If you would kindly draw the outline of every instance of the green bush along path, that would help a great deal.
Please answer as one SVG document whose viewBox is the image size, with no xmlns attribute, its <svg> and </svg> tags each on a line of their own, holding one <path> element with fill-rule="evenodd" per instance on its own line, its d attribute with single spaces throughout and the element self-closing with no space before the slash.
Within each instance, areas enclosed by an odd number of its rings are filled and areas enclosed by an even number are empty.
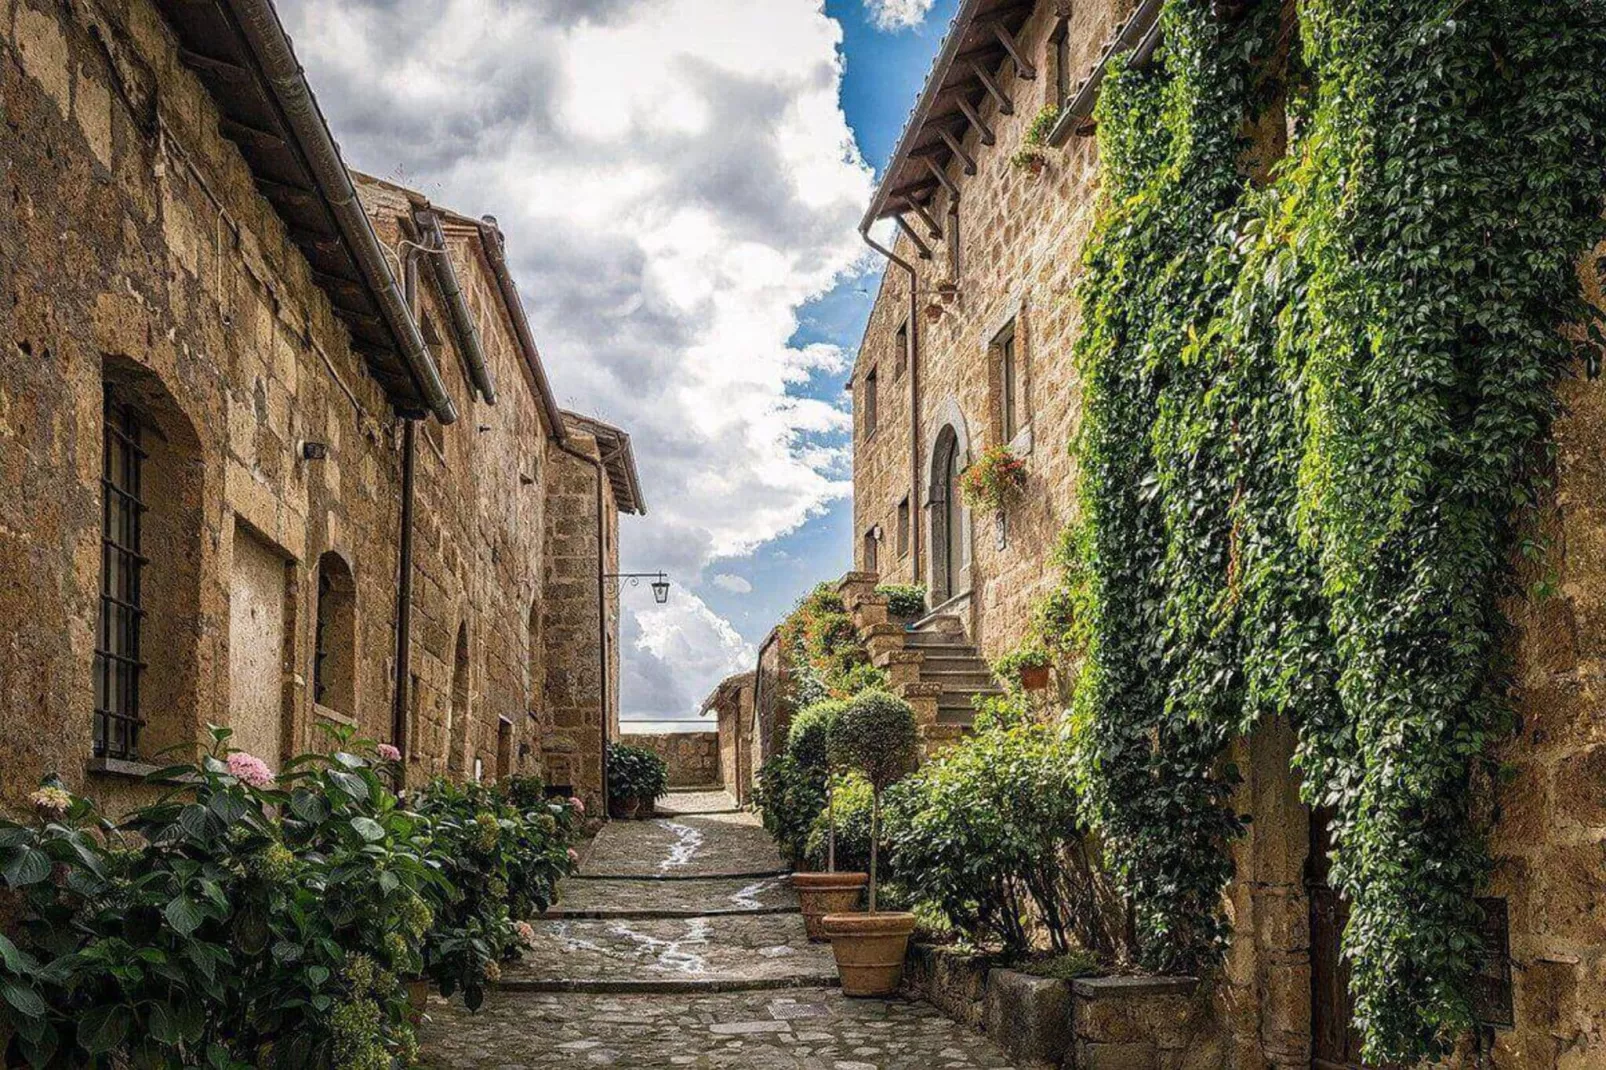
<svg viewBox="0 0 1606 1070">
<path fill-rule="evenodd" d="M 989 1042 L 917 1001 L 848 1000 L 839 993 L 829 946 L 808 944 L 789 877 L 769 835 L 724 793 L 671 793 L 652 820 L 610 823 L 590 846 L 577 873 L 561 884 L 558 905 L 531 924 L 535 938 L 520 962 L 509 967 L 478 1013 L 470 1014 L 460 1002 L 431 997 L 421 1035 L 425 1065 L 437 1070 L 593 1066 L 866 1070 L 1005 1068 L 1011 1065 Z"/>
</svg>

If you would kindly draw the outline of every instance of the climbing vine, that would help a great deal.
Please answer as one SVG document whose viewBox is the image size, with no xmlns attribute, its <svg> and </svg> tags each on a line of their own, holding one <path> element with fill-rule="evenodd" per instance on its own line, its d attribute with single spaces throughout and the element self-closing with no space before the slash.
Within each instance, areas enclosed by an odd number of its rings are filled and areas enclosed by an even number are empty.
<svg viewBox="0 0 1606 1070">
<path fill-rule="evenodd" d="M 1474 896 L 1488 868 L 1473 797 L 1492 744 L 1509 729 L 1497 671 L 1513 537 L 1533 497 L 1555 393 L 1580 337 L 1567 326 L 1591 321 L 1574 269 L 1606 235 L 1601 219 L 1606 139 L 1606 11 L 1578 0 L 1303 0 L 1294 6 L 1303 50 L 1282 55 L 1277 4 L 1263 0 L 1239 15 L 1204 0 L 1170 0 L 1158 62 L 1107 81 L 1097 120 L 1105 190 L 1080 289 L 1085 325 L 1078 355 L 1085 390 L 1075 607 L 1086 660 L 1076 708 L 1091 795 L 1117 877 L 1134 904 L 1141 957 L 1154 968 L 1194 968 L 1211 960 L 1224 934 L 1217 898 L 1231 871 L 1224 846 L 1239 829 L 1228 805 L 1234 774 L 1220 756 L 1233 734 L 1274 713 L 1295 724 L 1306 799 L 1332 813 L 1335 883 L 1352 904 L 1343 943 L 1369 1058 L 1396 1060 L 1443 1054 L 1474 1021 L 1469 982 L 1480 950 Z M 1273 183 L 1258 189 L 1244 139 L 1275 96 L 1296 116 L 1294 144 Z M 1286 93 L 1278 81 L 1285 59 L 1301 85 Z"/>
</svg>

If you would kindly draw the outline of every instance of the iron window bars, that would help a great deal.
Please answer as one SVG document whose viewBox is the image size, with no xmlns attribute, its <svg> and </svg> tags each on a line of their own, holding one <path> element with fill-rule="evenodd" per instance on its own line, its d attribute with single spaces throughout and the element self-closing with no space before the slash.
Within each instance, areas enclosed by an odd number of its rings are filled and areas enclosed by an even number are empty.
<svg viewBox="0 0 1606 1070">
<path fill-rule="evenodd" d="M 141 529 L 147 506 L 141 498 L 142 467 L 147 455 L 142 446 L 142 425 L 134 407 L 116 401 L 108 390 L 104 405 L 102 555 L 99 613 L 95 656 L 94 755 L 103 758 L 132 759 L 138 754 L 139 733 L 145 723 L 140 715 L 140 683 L 145 664 L 141 658 L 141 633 L 145 615 L 142 593 L 143 572 L 148 560 L 141 552 Z"/>
</svg>

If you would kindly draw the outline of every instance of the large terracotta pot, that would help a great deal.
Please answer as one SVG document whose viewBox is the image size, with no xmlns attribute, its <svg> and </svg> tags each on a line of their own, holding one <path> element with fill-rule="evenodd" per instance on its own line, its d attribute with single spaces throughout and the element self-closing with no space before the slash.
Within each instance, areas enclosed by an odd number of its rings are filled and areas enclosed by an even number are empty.
<svg viewBox="0 0 1606 1070">
<path fill-rule="evenodd" d="M 1049 665 L 1028 665 L 1022 667 L 1020 671 L 1021 682 L 1023 689 L 1030 691 L 1045 690 L 1049 685 L 1050 669 Z"/>
<path fill-rule="evenodd" d="M 628 820 L 636 818 L 642 809 L 642 799 L 637 796 L 625 796 L 623 797 L 611 797 L 609 801 L 609 812 L 611 817 L 621 820 Z"/>
<path fill-rule="evenodd" d="M 824 929 L 832 944 L 844 994 L 853 997 L 883 997 L 895 993 L 900 986 L 908 941 L 916 924 L 914 914 L 899 912 L 830 914 L 822 919 Z"/>
<path fill-rule="evenodd" d="M 832 872 L 828 873 L 794 873 L 793 885 L 798 895 L 808 937 L 812 942 L 823 942 L 827 938 L 820 919 L 829 914 L 845 914 L 859 910 L 861 892 L 868 882 L 868 874 L 861 872 Z"/>
</svg>

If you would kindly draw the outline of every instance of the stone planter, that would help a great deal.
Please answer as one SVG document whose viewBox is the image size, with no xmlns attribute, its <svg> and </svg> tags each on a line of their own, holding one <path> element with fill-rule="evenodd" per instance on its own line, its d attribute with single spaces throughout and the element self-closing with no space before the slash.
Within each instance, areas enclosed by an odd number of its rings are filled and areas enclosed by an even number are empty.
<svg viewBox="0 0 1606 1070">
<path fill-rule="evenodd" d="M 646 813 L 642 813 L 643 809 L 643 800 L 638 796 L 626 796 L 609 798 L 609 813 L 612 818 L 620 820 L 631 820 L 644 816 L 650 816 L 652 808 L 650 804 L 645 807 Z"/>
<path fill-rule="evenodd" d="M 861 894 L 868 881 L 868 874 L 860 872 L 832 872 L 828 873 L 794 873 L 793 885 L 798 895 L 808 937 L 812 942 L 824 942 L 827 938 L 822 922 L 826 915 L 853 913 L 859 911 Z"/>
<path fill-rule="evenodd" d="M 1057 1066 L 1063 1063 L 1073 1048 L 1072 1005 L 1071 984 L 1063 980 L 1038 977 L 1008 969 L 993 969 L 987 976 L 984 1004 L 984 1030 L 1013 1058 L 1024 1063 L 1046 1063 Z"/>
<path fill-rule="evenodd" d="M 908 942 L 915 925 L 914 914 L 899 912 L 829 914 L 823 918 L 824 929 L 831 941 L 844 995 L 852 997 L 884 997 L 896 992 L 900 985 Z"/>
</svg>

